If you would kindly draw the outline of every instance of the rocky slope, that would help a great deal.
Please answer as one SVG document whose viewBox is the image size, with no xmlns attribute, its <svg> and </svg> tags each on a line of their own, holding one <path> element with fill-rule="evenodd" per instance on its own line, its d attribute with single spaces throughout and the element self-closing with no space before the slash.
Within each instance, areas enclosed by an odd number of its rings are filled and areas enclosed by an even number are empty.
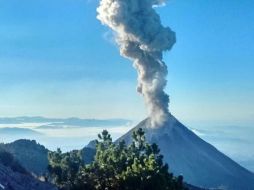
<svg viewBox="0 0 254 190">
<path fill-rule="evenodd" d="M 13 171 L 11 168 L 5 166 L 0 163 L 0 190 L 2 189 L 7 190 L 57 190 L 52 185 L 42 182 L 36 179 L 30 175 Z"/>
<path fill-rule="evenodd" d="M 54 190 L 55 188 L 51 185 L 47 183 L 39 181 L 39 180 L 35 178 L 24 168 L 20 165 L 20 164 L 14 157 L 11 153 L 5 151 L 4 149 L 0 148 L 0 190 L 2 189 L 7 190 Z"/>
</svg>

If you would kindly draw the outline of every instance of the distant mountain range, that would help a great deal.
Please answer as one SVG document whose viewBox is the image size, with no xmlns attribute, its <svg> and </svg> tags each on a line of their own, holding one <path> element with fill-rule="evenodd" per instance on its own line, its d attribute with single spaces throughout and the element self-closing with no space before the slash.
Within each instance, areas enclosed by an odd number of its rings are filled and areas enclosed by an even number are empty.
<svg viewBox="0 0 254 190">
<path fill-rule="evenodd" d="M 23 124 L 32 123 L 43 124 L 36 128 L 41 129 L 48 129 L 61 128 L 65 128 L 69 126 L 76 127 L 105 127 L 109 126 L 109 127 L 130 125 L 132 122 L 131 120 L 123 119 L 83 119 L 72 117 L 74 118 L 55 118 L 35 117 L 29 117 L 26 116 L 22 117 L 4 117 L 0 118 L 0 124 Z"/>
</svg>

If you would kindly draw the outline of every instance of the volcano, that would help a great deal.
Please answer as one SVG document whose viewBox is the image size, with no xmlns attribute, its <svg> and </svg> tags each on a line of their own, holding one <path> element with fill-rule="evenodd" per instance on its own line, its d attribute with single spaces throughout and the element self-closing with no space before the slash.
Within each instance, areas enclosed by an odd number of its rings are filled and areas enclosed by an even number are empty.
<svg viewBox="0 0 254 190">
<path fill-rule="evenodd" d="M 208 143 L 203 140 L 177 120 L 174 116 L 170 115 L 167 122 L 162 127 L 152 128 L 151 123 L 149 118 L 142 121 L 139 124 L 117 140 L 118 143 L 122 139 L 128 144 L 130 144 L 132 139 L 131 137 L 134 130 L 141 128 L 146 132 L 146 138 L 149 143 L 155 143 L 159 146 L 161 153 L 164 157 L 164 161 L 169 165 L 170 171 L 174 173 L 174 175 L 183 175 L 186 182 L 204 188 L 212 188 L 230 190 L 254 190 L 254 174 L 241 166 Z"/>
</svg>

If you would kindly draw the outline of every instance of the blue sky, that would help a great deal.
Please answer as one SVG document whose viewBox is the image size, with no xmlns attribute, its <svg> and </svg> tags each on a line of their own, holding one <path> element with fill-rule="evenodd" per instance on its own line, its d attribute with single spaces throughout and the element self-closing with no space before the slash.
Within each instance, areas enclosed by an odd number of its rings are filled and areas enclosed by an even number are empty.
<svg viewBox="0 0 254 190">
<path fill-rule="evenodd" d="M 129 61 L 119 56 L 119 52 L 116 46 L 112 41 L 112 35 L 108 29 L 100 24 L 96 19 L 96 10 L 98 0 L 0 0 L 0 116 L 40 115 L 51 117 L 68 117 L 75 116 L 85 118 L 89 117 L 100 118 L 114 118 L 119 117 L 139 120 L 145 117 L 146 113 L 142 98 L 136 92 L 136 72 Z M 228 124 L 235 123 L 250 125 L 254 123 L 254 22 L 254 0 L 205 0 L 193 0 L 189 1 L 181 0 L 170 0 L 166 7 L 158 8 L 163 24 L 171 27 L 177 33 L 177 42 L 172 51 L 165 53 L 165 60 L 169 70 L 167 91 L 171 96 L 170 111 L 186 124 L 205 123 Z"/>
</svg>

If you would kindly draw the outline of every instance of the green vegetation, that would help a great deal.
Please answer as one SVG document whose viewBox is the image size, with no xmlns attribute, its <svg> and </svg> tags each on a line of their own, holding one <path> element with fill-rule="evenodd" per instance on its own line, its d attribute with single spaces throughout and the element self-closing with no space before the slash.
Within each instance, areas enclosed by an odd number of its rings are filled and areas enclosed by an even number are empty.
<svg viewBox="0 0 254 190">
<path fill-rule="evenodd" d="M 123 141 L 117 144 L 113 143 L 110 135 L 105 129 L 102 133 L 98 135 L 99 138 L 96 143 L 96 153 L 94 161 L 90 164 L 85 165 L 82 159 L 81 152 L 79 151 L 74 151 L 67 153 L 62 153 L 59 148 L 56 152 L 49 152 L 49 165 L 48 169 L 50 174 L 49 179 L 62 190 L 147 190 L 151 189 L 162 190 L 184 190 L 186 189 L 183 184 L 183 176 L 175 177 L 172 174 L 168 172 L 168 165 L 163 163 L 163 156 L 159 154 L 159 150 L 156 144 L 151 145 L 146 142 L 144 132 L 141 128 L 133 133 L 133 141 L 128 147 Z"/>
</svg>

